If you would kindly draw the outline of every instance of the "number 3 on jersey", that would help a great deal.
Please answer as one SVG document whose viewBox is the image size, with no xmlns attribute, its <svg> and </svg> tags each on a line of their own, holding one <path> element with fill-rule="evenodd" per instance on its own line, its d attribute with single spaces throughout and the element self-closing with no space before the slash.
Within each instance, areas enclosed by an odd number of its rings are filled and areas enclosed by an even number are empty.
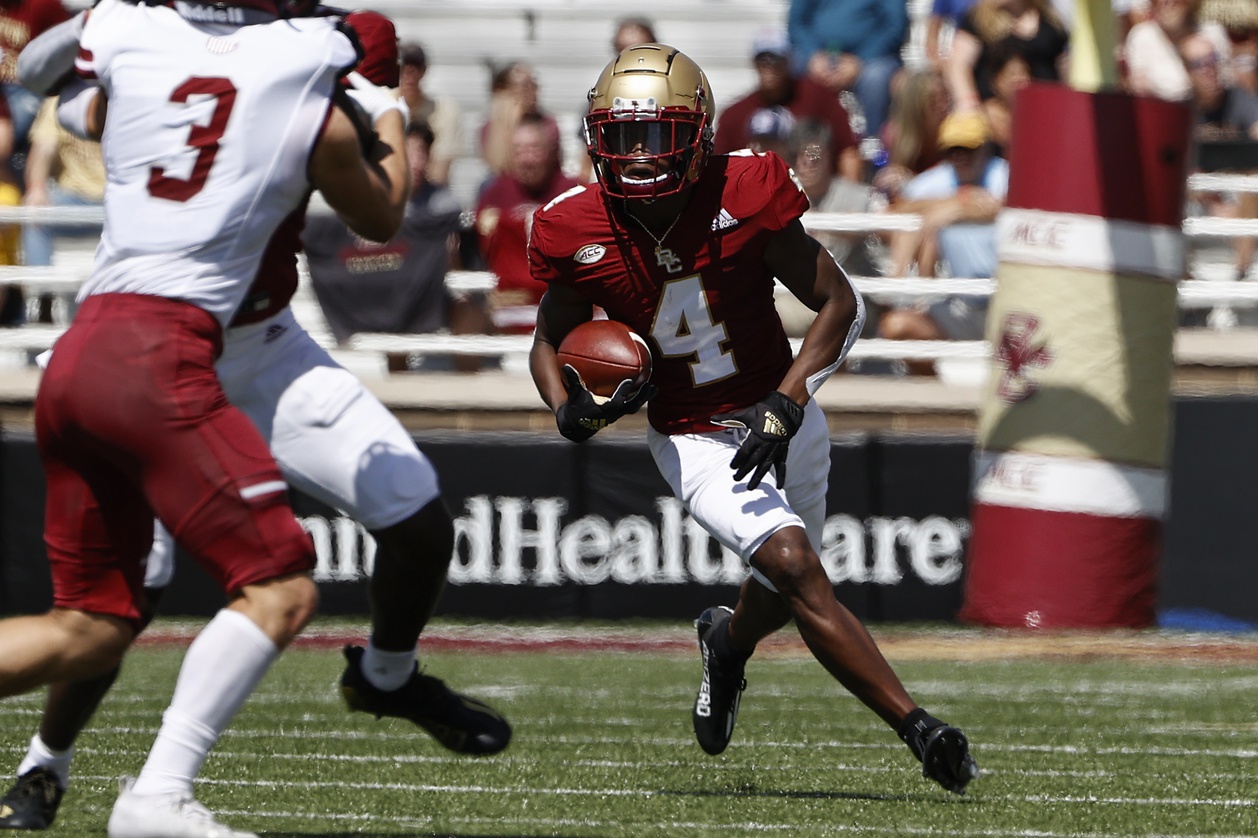
<svg viewBox="0 0 1258 838">
<path fill-rule="evenodd" d="M 228 119 L 235 102 L 237 90 L 228 79 L 216 77 L 192 77 L 175 88 L 169 101 L 182 104 L 187 103 L 190 97 L 200 95 L 211 97 L 215 100 L 214 109 L 208 124 L 190 126 L 186 146 L 198 152 L 188 179 L 167 176 L 164 167 L 155 166 L 150 168 L 148 192 L 155 197 L 181 202 L 189 200 L 203 189 L 227 125 Z"/>
<path fill-rule="evenodd" d="M 666 282 L 662 291 L 651 334 L 665 357 L 693 357 L 689 365 L 694 385 L 701 386 L 729 377 L 738 371 L 732 352 L 723 348 L 722 344 L 729 339 L 724 324 L 714 322 L 707 302 L 707 298 L 699 274 Z"/>
</svg>

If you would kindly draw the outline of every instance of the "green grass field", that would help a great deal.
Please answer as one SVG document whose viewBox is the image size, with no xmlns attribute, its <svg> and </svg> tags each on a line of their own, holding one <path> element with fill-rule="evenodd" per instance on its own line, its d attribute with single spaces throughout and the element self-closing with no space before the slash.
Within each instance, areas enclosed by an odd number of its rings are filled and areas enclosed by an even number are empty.
<svg viewBox="0 0 1258 838">
<path fill-rule="evenodd" d="M 635 626 L 628 631 L 676 640 L 654 652 L 585 652 L 574 646 L 535 651 L 444 650 L 424 657 L 430 671 L 496 704 L 514 724 L 516 739 L 503 755 L 485 759 L 456 758 L 407 723 L 346 714 L 335 686 L 342 660 L 332 648 L 297 648 L 287 652 L 227 732 L 204 768 L 197 796 L 231 825 L 274 836 L 524 835 L 625 836 L 760 834 L 950 836 L 1258 836 L 1258 638 L 1130 634 L 1136 646 L 1070 639 L 1034 639 L 950 630 L 889 629 L 876 632 L 911 692 L 936 714 L 966 729 L 985 775 L 959 798 L 923 779 L 908 749 L 868 711 L 838 687 L 796 644 L 761 649 L 748 665 L 748 688 L 733 745 L 722 757 L 707 757 L 692 740 L 689 714 L 698 674 L 698 655 L 684 649 L 690 635 L 675 625 Z M 80 740 L 73 784 L 50 836 L 103 835 L 119 776 L 138 772 L 171 689 L 183 650 L 175 645 L 137 648 L 92 729 Z M 42 698 L 32 694 L 0 703 L 0 752 L 11 773 L 36 723 Z"/>
</svg>

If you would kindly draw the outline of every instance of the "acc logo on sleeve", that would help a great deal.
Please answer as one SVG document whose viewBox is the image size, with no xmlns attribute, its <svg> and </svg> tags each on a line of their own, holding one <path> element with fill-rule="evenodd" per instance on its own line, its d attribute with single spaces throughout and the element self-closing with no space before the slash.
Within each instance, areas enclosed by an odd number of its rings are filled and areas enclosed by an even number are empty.
<svg viewBox="0 0 1258 838">
<path fill-rule="evenodd" d="M 577 263 L 585 265 L 592 264 L 602 259 L 606 252 L 606 247 L 600 244 L 589 244 L 580 248 L 575 254 L 573 258 Z"/>
</svg>

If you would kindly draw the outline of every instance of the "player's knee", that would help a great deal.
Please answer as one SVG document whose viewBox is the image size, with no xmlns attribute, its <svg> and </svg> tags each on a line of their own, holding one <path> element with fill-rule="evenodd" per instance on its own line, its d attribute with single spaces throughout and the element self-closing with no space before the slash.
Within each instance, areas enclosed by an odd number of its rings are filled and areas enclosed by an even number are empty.
<svg viewBox="0 0 1258 838">
<path fill-rule="evenodd" d="M 805 595 L 825 577 L 819 558 L 809 542 L 803 529 L 798 527 L 791 527 L 774 533 L 756 553 L 753 559 L 757 568 L 773 585 L 781 596 L 789 601 Z"/>
<path fill-rule="evenodd" d="M 59 641 L 63 664 L 74 678 L 95 676 L 118 667 L 136 634 L 130 623 L 118 617 L 74 611 L 53 610 L 50 615 L 56 622 L 63 638 Z"/>
<path fill-rule="evenodd" d="M 314 616 L 318 606 L 318 590 L 311 578 L 305 574 L 295 574 L 247 586 L 240 594 L 244 600 L 239 609 L 248 615 L 277 646 L 284 647 L 295 638 Z"/>
</svg>

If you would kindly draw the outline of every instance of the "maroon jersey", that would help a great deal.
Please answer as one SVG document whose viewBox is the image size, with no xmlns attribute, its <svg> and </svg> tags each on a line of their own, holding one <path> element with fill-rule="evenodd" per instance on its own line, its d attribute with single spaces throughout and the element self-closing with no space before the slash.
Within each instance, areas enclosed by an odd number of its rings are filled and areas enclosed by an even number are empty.
<svg viewBox="0 0 1258 838">
<path fill-rule="evenodd" d="M 791 349 L 773 303 L 774 280 L 763 260 L 767 242 L 808 209 L 807 199 L 782 160 L 774 154 L 744 154 L 710 157 L 680 217 L 659 243 L 610 199 L 597 184 L 564 194 L 536 214 L 528 250 L 532 275 L 538 280 L 568 286 L 647 338 L 654 359 L 652 381 L 661 391 L 649 404 L 649 419 L 654 429 L 670 434 L 716 430 L 711 415 L 752 405 L 779 386 L 792 361 Z"/>
</svg>

